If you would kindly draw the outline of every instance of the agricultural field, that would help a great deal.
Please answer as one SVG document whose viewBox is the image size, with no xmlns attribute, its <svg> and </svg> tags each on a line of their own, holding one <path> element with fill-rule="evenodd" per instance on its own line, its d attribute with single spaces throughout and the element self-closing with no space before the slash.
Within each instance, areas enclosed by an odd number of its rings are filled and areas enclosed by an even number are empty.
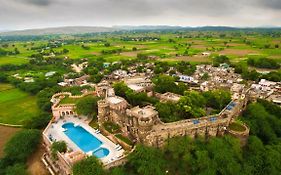
<svg viewBox="0 0 281 175">
<path fill-rule="evenodd" d="M 234 62 L 244 61 L 248 56 L 267 57 L 280 61 L 281 49 L 281 38 L 276 38 L 262 35 L 259 33 L 255 33 L 250 35 L 242 34 L 238 35 L 233 33 L 208 32 L 205 35 L 199 32 L 188 32 L 179 34 L 167 33 L 162 34 L 160 33 L 149 32 L 144 34 L 140 33 L 135 34 L 131 33 L 125 34 L 112 34 L 102 35 L 84 39 L 66 41 L 57 45 L 50 41 L 17 42 L 4 45 L 0 48 L 7 51 L 13 51 L 16 47 L 20 53 L 15 55 L 0 56 L 0 65 L 9 64 L 19 64 L 28 63 L 30 58 L 34 54 L 43 53 L 45 58 L 59 57 L 73 59 L 75 60 L 83 58 L 94 59 L 98 59 L 102 58 L 109 62 L 113 62 L 121 60 L 129 60 L 136 59 L 140 55 L 151 56 L 161 61 L 186 61 L 199 63 L 204 62 L 210 62 L 212 57 L 219 55 L 226 55 Z M 203 52 L 208 52 L 209 56 L 202 56 Z M 53 51 L 54 55 L 51 54 Z"/>
<path fill-rule="evenodd" d="M 74 63 L 78 64 L 86 60 L 91 61 L 102 60 L 106 62 L 115 62 L 123 60 L 140 60 L 144 59 L 154 61 L 174 63 L 183 61 L 195 64 L 200 64 L 204 63 L 211 64 L 214 62 L 214 58 L 220 55 L 226 55 L 231 63 L 242 63 L 251 69 L 262 70 L 262 67 L 247 65 L 248 58 L 260 59 L 261 58 L 269 58 L 281 63 L 281 36 L 275 37 L 259 32 L 253 32 L 249 34 L 245 32 L 228 32 L 210 31 L 206 32 L 194 31 L 172 32 L 144 32 L 110 33 L 98 35 L 80 36 L 57 36 L 50 39 L 45 39 L 33 41 L 8 41 L 0 43 L 0 67 L 8 64 L 17 65 L 22 65 L 22 67 L 10 67 L 8 71 L 4 70 L 8 78 L 17 78 L 14 83 L 21 87 L 22 90 L 35 95 L 39 92 L 42 87 L 52 87 L 56 85 L 58 81 L 62 81 L 64 75 L 72 71 L 70 66 L 66 66 Z M 4 86 L 11 86 L 6 84 L 1 84 L 0 89 L 0 104 L 1 102 L 0 122 L 16 124 L 21 124 L 27 119 L 33 116 L 37 110 L 36 105 L 36 97 L 23 92 L 18 89 Z M 34 84 L 22 83 L 26 78 L 34 79 Z M 57 72 L 54 76 L 47 77 L 46 72 Z M 61 102 L 64 103 L 74 102 L 70 99 L 66 98 Z M 7 56 L 2 54 L 8 52 Z M 7 110 L 7 108 L 13 109 L 15 110 Z M 12 88 L 7 90 L 4 88 Z"/>
<path fill-rule="evenodd" d="M 21 125 L 22 124 L 28 119 L 29 119 L 37 114 L 39 110 L 38 109 L 36 103 L 36 97 L 34 96 L 29 95 L 29 94 L 18 89 L 9 84 L 0 84 L 0 123 L 15 124 Z"/>
</svg>

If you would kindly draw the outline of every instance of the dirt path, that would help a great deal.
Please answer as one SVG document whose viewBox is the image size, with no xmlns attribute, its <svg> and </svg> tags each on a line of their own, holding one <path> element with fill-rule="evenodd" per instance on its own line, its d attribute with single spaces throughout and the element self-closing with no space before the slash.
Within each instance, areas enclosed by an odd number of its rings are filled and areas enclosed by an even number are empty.
<svg viewBox="0 0 281 175">
<path fill-rule="evenodd" d="M 41 160 L 41 158 L 44 152 L 44 149 L 42 145 L 40 145 L 40 146 L 33 154 L 28 160 L 27 163 L 28 171 L 30 174 L 31 175 L 49 175 L 49 173 L 45 167 L 45 166 Z"/>
</svg>

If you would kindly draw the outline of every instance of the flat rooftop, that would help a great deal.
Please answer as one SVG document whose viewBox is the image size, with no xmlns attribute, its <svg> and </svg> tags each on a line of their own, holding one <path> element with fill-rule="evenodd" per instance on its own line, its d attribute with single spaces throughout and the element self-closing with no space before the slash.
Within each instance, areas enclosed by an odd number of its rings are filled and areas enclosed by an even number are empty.
<svg viewBox="0 0 281 175">
<path fill-rule="evenodd" d="M 144 89 L 144 87 L 133 84 L 129 84 L 128 87 L 133 90 L 136 91 L 140 91 Z"/>
<path fill-rule="evenodd" d="M 120 103 L 124 100 L 120 98 L 115 96 L 116 97 L 109 97 L 106 99 L 109 103 L 116 104 Z"/>
<path fill-rule="evenodd" d="M 136 107 L 135 107 L 131 109 L 130 109 L 133 114 L 144 117 L 145 118 L 149 117 L 158 113 L 157 112 L 152 106 L 147 106 L 143 108 L 141 108 L 138 106 Z"/>
</svg>

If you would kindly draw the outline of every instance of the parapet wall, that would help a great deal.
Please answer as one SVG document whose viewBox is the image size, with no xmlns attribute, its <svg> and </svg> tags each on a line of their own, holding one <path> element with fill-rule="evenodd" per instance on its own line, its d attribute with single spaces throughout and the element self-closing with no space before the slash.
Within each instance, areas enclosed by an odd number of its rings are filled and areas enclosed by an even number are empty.
<svg viewBox="0 0 281 175">
<path fill-rule="evenodd" d="M 53 115 L 56 119 L 61 116 L 62 112 L 63 113 L 75 114 L 74 107 L 75 109 L 75 104 L 60 104 L 60 101 L 67 96 L 70 98 L 78 99 L 86 96 L 91 94 L 95 94 L 95 91 L 91 91 L 84 93 L 81 95 L 72 95 L 72 93 L 68 92 L 60 92 L 53 95 L 51 99 L 51 102 L 53 102 L 53 104 L 51 108 L 52 110 Z"/>
<path fill-rule="evenodd" d="M 159 147 L 163 145 L 167 139 L 177 136 L 185 136 L 187 135 L 191 137 L 195 137 L 200 136 L 205 137 L 223 135 L 225 134 L 228 126 L 233 118 L 238 115 L 241 111 L 241 107 L 244 103 L 245 98 L 242 100 L 232 101 L 217 115 L 208 116 L 199 118 L 195 118 L 169 123 L 165 123 L 161 122 L 160 124 L 154 125 L 152 130 L 147 134 L 145 138 L 139 138 L 143 143 L 147 145 Z"/>
<path fill-rule="evenodd" d="M 243 131 L 235 131 L 228 128 L 227 133 L 233 136 L 234 137 L 238 138 L 240 141 L 241 146 L 242 146 L 246 145 L 249 135 L 250 130 L 244 123 L 242 126 L 246 129 Z"/>
</svg>

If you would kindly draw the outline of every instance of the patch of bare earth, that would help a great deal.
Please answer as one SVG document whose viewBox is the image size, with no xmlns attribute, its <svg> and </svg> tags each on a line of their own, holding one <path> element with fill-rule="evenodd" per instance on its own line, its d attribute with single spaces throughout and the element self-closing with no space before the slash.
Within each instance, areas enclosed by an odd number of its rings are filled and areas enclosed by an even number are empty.
<svg viewBox="0 0 281 175">
<path fill-rule="evenodd" d="M 279 55 L 270 55 L 272 56 L 268 56 L 268 58 L 275 59 L 281 59 L 281 56 Z"/>
<path fill-rule="evenodd" d="M 246 44 L 238 43 L 227 43 L 227 45 L 232 47 L 239 46 L 248 46 Z"/>
<path fill-rule="evenodd" d="M 187 43 L 192 43 L 198 45 L 202 45 L 206 43 L 205 41 L 199 40 L 187 40 Z"/>
<path fill-rule="evenodd" d="M 228 55 L 243 56 L 245 56 L 249 54 L 260 54 L 256 51 L 250 50 L 234 49 L 225 49 L 223 50 L 218 52 L 219 54 Z"/>
<path fill-rule="evenodd" d="M 281 43 L 280 40 L 273 40 L 272 43 L 275 44 L 280 44 Z"/>
<path fill-rule="evenodd" d="M 18 128 L 4 126 L 0 126 L 0 157 L 3 157 L 4 156 L 3 153 L 4 146 L 7 142 L 14 134 L 20 130 L 22 129 Z"/>
<path fill-rule="evenodd" d="M 211 60 L 207 57 L 205 56 L 201 56 L 202 55 L 198 56 L 182 56 L 170 58 L 161 59 L 161 61 L 183 61 L 198 62 L 208 62 Z"/>
<path fill-rule="evenodd" d="M 101 53 L 99 52 L 91 52 L 92 55 L 101 55 Z"/>
<path fill-rule="evenodd" d="M 136 57 L 138 53 L 142 52 L 143 51 L 132 51 L 128 52 L 123 52 L 119 54 L 123 56 Z"/>
<path fill-rule="evenodd" d="M 142 44 L 138 44 L 134 46 L 137 48 L 139 48 L 143 49 L 147 47 L 147 46 Z"/>
<path fill-rule="evenodd" d="M 31 175 L 49 175 L 49 173 L 45 166 L 41 160 L 41 158 L 44 153 L 44 147 L 40 144 L 39 148 L 35 151 L 29 159 L 28 158 L 27 165 L 28 169 L 27 169 L 30 174 Z"/>
<path fill-rule="evenodd" d="M 203 45 L 192 45 L 191 48 L 200 49 L 206 50 L 204 49 L 209 48 L 207 46 Z"/>
</svg>

